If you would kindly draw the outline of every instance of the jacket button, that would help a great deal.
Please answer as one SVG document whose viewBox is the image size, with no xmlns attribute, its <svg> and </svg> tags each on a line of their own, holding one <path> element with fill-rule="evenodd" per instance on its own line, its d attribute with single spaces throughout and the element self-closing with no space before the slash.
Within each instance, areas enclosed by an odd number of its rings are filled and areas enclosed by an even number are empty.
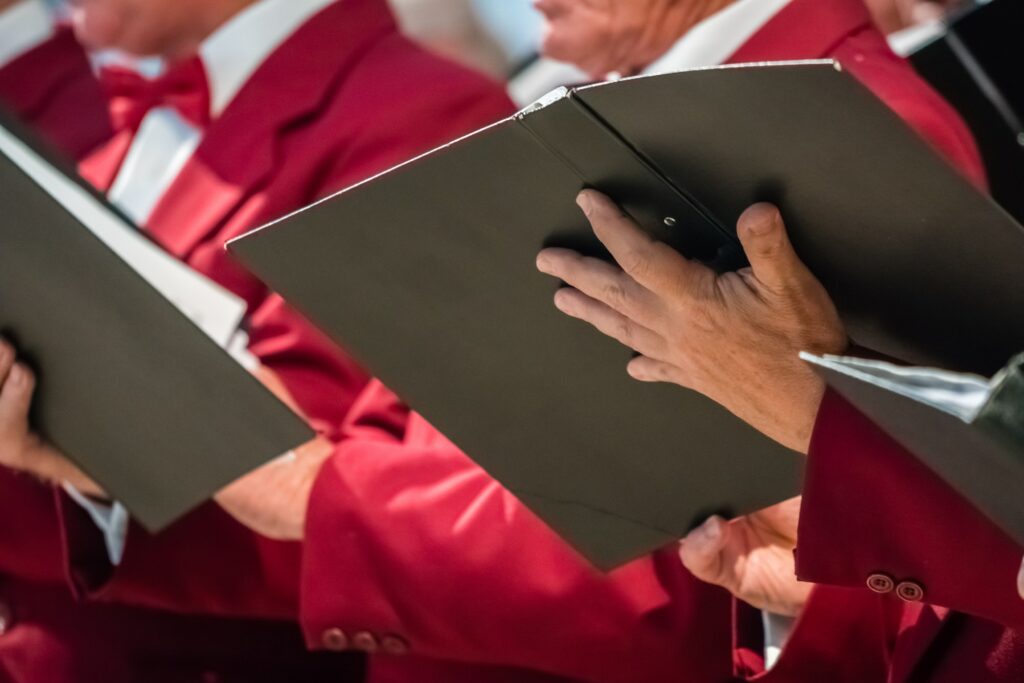
<svg viewBox="0 0 1024 683">
<path fill-rule="evenodd" d="M 895 583 L 892 577 L 884 573 L 876 572 L 869 576 L 866 583 L 867 587 L 874 592 L 880 594 L 886 594 L 894 591 Z"/>
<path fill-rule="evenodd" d="M 321 640 L 323 645 L 327 650 L 337 652 L 344 651 L 349 648 L 349 639 L 343 630 L 335 627 L 327 629 L 322 633 Z"/>
<path fill-rule="evenodd" d="M 406 655 L 409 651 L 409 645 L 406 640 L 396 635 L 389 634 L 382 637 L 380 643 L 382 652 L 391 655 Z"/>
<path fill-rule="evenodd" d="M 901 581 L 896 588 L 896 593 L 899 598 L 907 602 L 920 602 L 924 600 L 925 591 L 923 587 L 920 583 L 913 581 Z"/>
<path fill-rule="evenodd" d="M 372 634 L 366 631 L 362 631 L 355 634 L 352 639 L 352 648 L 368 653 L 373 653 L 377 651 L 379 647 L 378 639 Z"/>
<path fill-rule="evenodd" d="M 14 621 L 13 618 L 13 613 L 11 609 L 6 603 L 0 602 L 0 636 L 2 636 L 9 632 L 13 626 Z"/>
</svg>

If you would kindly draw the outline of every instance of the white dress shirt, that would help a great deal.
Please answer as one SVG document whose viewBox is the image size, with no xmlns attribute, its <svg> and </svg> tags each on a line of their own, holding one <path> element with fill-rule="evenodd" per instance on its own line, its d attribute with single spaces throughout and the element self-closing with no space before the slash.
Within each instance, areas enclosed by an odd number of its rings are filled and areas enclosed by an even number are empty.
<svg viewBox="0 0 1024 683">
<path fill-rule="evenodd" d="M 718 66 L 727 60 L 788 4 L 790 0 L 737 0 L 725 8 L 700 22 L 689 31 L 664 54 L 644 70 L 644 74 L 655 74 L 695 68 Z"/>
</svg>

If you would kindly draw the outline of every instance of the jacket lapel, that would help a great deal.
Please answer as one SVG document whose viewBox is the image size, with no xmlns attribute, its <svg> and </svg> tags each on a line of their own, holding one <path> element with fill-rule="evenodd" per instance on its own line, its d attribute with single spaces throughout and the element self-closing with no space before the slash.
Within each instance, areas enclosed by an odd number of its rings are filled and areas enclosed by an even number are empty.
<svg viewBox="0 0 1024 683">
<path fill-rule="evenodd" d="M 871 17 L 862 0 L 792 0 L 729 59 L 727 63 L 745 63 L 769 61 L 803 60 L 827 57 L 846 37 L 871 25 Z"/>
<path fill-rule="evenodd" d="M 280 140 L 296 122 L 314 115 L 346 73 L 374 43 L 397 29 L 394 20 L 384 0 L 339 0 L 318 13 L 275 51 L 253 75 L 220 117 L 210 125 L 199 147 L 156 206 L 146 226 L 151 235 L 171 252 L 183 258 L 221 225 L 245 199 L 265 185 L 278 166 Z"/>
</svg>

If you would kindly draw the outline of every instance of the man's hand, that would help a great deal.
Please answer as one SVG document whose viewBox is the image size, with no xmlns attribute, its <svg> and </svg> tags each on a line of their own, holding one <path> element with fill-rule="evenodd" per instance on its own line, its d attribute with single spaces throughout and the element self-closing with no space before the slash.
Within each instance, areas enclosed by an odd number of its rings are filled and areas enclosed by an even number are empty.
<svg viewBox="0 0 1024 683">
<path fill-rule="evenodd" d="M 230 514 L 243 524 L 259 534 L 277 540 L 296 541 L 304 539 L 306 514 L 313 485 L 321 467 L 333 452 L 333 445 L 325 439 L 318 438 L 260 468 L 231 484 L 216 495 L 215 500 Z"/>
<path fill-rule="evenodd" d="M 19 3 L 22 0 L 0 0 L 0 13 L 9 8 L 14 6 L 14 5 Z"/>
<path fill-rule="evenodd" d="M 684 565 L 700 580 L 725 588 L 738 598 L 757 608 L 787 616 L 797 616 L 811 592 L 811 585 L 798 582 L 795 575 L 794 549 L 801 501 L 798 498 L 730 522 L 713 517 L 689 534 L 680 544 L 680 556 Z"/>
<path fill-rule="evenodd" d="M 836 309 L 825 291 L 794 253 L 777 208 L 764 204 L 752 206 L 739 219 L 737 232 L 751 266 L 738 272 L 719 275 L 703 265 L 686 259 L 666 245 L 652 239 L 604 195 L 587 189 L 577 198 L 596 234 L 622 268 L 563 249 L 546 249 L 538 255 L 537 268 L 570 284 L 556 293 L 555 304 L 564 313 L 583 320 L 641 354 L 628 365 L 628 373 L 637 380 L 671 382 L 697 391 L 713 399 L 756 428 L 790 448 L 806 453 L 825 383 L 798 357 L 799 352 L 841 353 L 849 343 Z"/>
<path fill-rule="evenodd" d="M 54 447 L 44 441 L 30 429 L 28 418 L 35 385 L 34 375 L 26 365 L 17 362 L 15 350 L 8 342 L 0 340 L 0 465 L 32 475 L 46 483 L 58 485 L 67 481 L 84 494 L 100 498 L 105 497 L 103 490 Z"/>
<path fill-rule="evenodd" d="M 231 484 L 216 495 L 215 500 L 230 514 L 247 527 L 269 538 L 280 540 L 302 540 L 304 536 L 306 513 L 313 485 L 321 467 L 333 452 L 333 444 L 320 437 L 254 471 Z M 279 377 L 264 365 L 254 372 L 260 381 L 282 401 L 301 414 L 299 407 Z"/>
</svg>

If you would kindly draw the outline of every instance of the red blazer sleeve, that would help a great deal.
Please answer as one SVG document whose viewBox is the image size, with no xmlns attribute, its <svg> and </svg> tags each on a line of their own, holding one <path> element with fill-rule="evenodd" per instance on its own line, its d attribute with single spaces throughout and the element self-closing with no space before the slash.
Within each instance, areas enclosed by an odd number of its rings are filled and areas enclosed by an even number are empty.
<svg viewBox="0 0 1024 683">
<path fill-rule="evenodd" d="M 928 468 L 837 395 L 829 391 L 822 405 L 809 454 L 797 554 L 798 577 L 806 581 L 844 586 L 864 586 L 872 575 L 885 575 L 895 584 L 912 580 L 924 588 L 924 601 L 979 616 L 1016 628 L 1024 628 L 1024 602 L 1016 593 L 1016 577 L 1024 550 Z"/>
<path fill-rule="evenodd" d="M 123 560 L 116 568 L 110 565 L 101 535 L 77 504 L 58 491 L 58 507 L 62 518 L 68 574 L 79 597 L 181 611 L 234 616 L 295 619 L 301 544 L 269 540 L 244 527 L 214 503 L 207 503 L 155 536 L 132 522 Z M 250 350 L 264 366 L 276 373 L 314 427 L 329 439 L 338 440 L 348 410 L 369 379 L 365 373 L 326 338 L 273 294 L 255 309 L 249 318 Z M 188 571 L 166 571 L 180 564 L 182 557 L 188 557 Z"/>
<path fill-rule="evenodd" d="M 37 132 L 57 149 L 75 159 L 81 158 L 112 135 L 104 97 L 92 71 L 85 53 L 68 28 L 61 28 L 51 39 L 0 68 L 0 102 Z"/>
<path fill-rule="evenodd" d="M 703 680 L 729 672 L 729 598 L 717 589 L 700 584 L 683 570 L 674 553 L 645 558 L 608 576 L 593 569 L 526 508 L 417 415 L 409 416 L 390 392 L 374 382 L 353 411 L 347 438 L 319 475 L 310 502 L 302 568 L 301 621 L 311 647 L 328 648 L 372 642 L 384 649 L 470 663 L 526 667 L 541 672 L 599 683 L 621 681 Z"/>
</svg>

